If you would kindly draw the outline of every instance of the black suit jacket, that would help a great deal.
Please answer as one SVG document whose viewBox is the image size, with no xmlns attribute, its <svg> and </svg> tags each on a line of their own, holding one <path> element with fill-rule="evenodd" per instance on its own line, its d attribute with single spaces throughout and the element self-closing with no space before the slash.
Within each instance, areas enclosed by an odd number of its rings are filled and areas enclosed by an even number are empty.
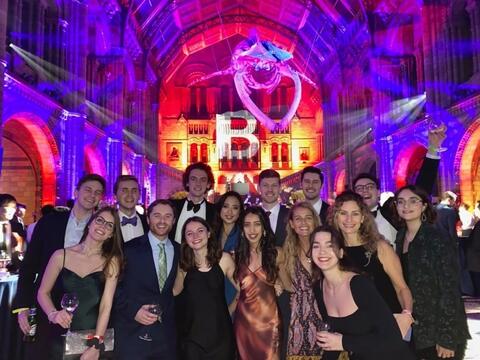
<svg viewBox="0 0 480 360">
<path fill-rule="evenodd" d="M 289 211 L 290 211 L 285 205 L 281 204 L 279 212 L 277 221 L 276 228 L 274 231 L 276 240 L 275 243 L 276 246 L 282 246 L 285 240 L 286 236 L 286 226 L 288 221 Z"/>
<path fill-rule="evenodd" d="M 321 207 L 319 216 L 322 224 L 326 224 L 327 217 L 328 213 L 328 210 L 330 206 L 328 203 L 322 200 L 322 205 Z"/>
<path fill-rule="evenodd" d="M 415 185 L 422 188 L 429 194 L 431 194 L 438 174 L 439 160 L 437 159 L 432 159 L 425 157 L 418 175 L 415 182 Z M 379 210 L 385 219 L 397 229 L 399 228 L 399 224 L 395 216 L 396 211 L 394 205 L 394 198 L 390 197 L 383 205 L 384 206 L 379 206 L 378 210 Z"/>
<path fill-rule="evenodd" d="M 173 241 L 175 240 L 177 225 L 181 212 L 187 199 L 173 200 L 169 200 L 173 203 L 175 210 L 175 214 L 176 220 L 169 234 L 169 238 Z M 206 220 L 209 225 L 213 228 L 213 224 L 217 210 L 215 205 L 205 200 L 206 206 Z"/>
<path fill-rule="evenodd" d="M 70 211 L 65 212 L 55 212 L 41 218 L 35 227 L 31 241 L 28 246 L 20 268 L 18 284 L 16 296 L 13 305 L 13 309 L 35 306 L 37 291 L 42 279 L 44 271 L 53 252 L 64 247 L 65 236 L 67 225 L 70 215 Z M 36 313 L 41 317 L 45 317 L 42 311 Z"/>
<path fill-rule="evenodd" d="M 441 232 L 448 238 L 456 245 L 457 245 L 459 241 L 456 230 L 456 224 L 460 219 L 457 210 L 445 204 L 438 204 L 436 207 L 437 216 L 435 221 L 435 225 L 440 232 Z"/>
<path fill-rule="evenodd" d="M 173 264 L 161 293 L 159 288 L 157 274 L 148 235 L 143 235 L 124 244 L 124 254 L 126 266 L 116 290 L 114 309 L 115 347 L 116 359 L 128 359 L 143 358 L 161 353 L 165 359 L 176 359 L 176 346 L 173 287 L 176 276 L 180 253 L 180 245 L 173 241 L 174 251 Z M 162 323 L 158 322 L 148 327 L 149 334 L 153 338 L 153 343 L 147 343 L 137 338 L 145 332 L 147 327 L 143 326 L 134 319 L 137 312 L 144 304 L 160 303 L 162 311 Z"/>
<path fill-rule="evenodd" d="M 144 234 L 147 234 L 149 230 L 149 226 L 147 221 L 147 217 L 144 213 L 143 215 L 137 212 L 137 214 L 140 218 L 144 232 Z"/>
</svg>

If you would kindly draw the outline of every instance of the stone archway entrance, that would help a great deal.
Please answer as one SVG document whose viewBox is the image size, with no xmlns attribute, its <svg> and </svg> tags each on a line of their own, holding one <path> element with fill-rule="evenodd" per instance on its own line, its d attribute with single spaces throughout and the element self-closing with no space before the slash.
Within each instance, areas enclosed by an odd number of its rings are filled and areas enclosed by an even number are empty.
<svg viewBox="0 0 480 360">
<path fill-rule="evenodd" d="M 27 113 L 19 113 L 12 116 L 5 121 L 3 129 L 3 142 L 4 153 L 2 163 L 2 173 L 0 179 L 0 191 L 10 193 L 16 197 L 18 201 L 27 205 L 27 223 L 33 220 L 32 215 L 44 205 L 56 203 L 56 186 L 58 166 L 60 160 L 57 146 L 52 134 L 44 121 L 33 114 Z"/>
</svg>

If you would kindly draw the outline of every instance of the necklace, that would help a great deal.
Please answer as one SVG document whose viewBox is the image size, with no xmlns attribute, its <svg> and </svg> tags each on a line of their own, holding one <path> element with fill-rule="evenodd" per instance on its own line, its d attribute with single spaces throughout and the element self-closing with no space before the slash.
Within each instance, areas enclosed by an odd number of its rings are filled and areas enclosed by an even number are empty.
<svg viewBox="0 0 480 360">
<path fill-rule="evenodd" d="M 310 257 L 308 255 L 307 251 L 305 251 L 300 245 L 300 247 L 305 258 L 308 264 L 309 262 L 309 265 L 312 261 Z"/>
</svg>

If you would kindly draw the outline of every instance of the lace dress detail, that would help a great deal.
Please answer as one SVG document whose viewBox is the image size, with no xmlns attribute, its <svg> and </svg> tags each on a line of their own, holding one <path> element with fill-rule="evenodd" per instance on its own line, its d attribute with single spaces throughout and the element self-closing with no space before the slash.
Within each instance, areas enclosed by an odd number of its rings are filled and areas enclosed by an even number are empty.
<svg viewBox="0 0 480 360">
<path fill-rule="evenodd" d="M 288 335 L 288 347 L 287 354 L 289 359 L 320 359 L 321 348 L 316 344 L 316 333 L 321 317 L 315 299 L 312 287 L 312 279 L 310 273 L 304 268 L 299 259 L 297 259 L 294 268 L 294 276 L 292 280 L 293 292 L 290 299 L 291 313 L 291 317 Z"/>
</svg>

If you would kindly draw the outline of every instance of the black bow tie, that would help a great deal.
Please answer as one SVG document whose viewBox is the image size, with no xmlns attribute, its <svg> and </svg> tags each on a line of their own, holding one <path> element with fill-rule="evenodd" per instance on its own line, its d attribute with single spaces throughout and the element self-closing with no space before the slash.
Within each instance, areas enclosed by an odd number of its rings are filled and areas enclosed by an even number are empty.
<svg viewBox="0 0 480 360">
<path fill-rule="evenodd" d="M 197 204 L 194 204 L 193 201 L 189 200 L 188 199 L 187 206 L 187 211 L 191 211 L 193 208 L 193 212 L 196 213 L 200 210 L 201 206 L 202 205 L 204 201 L 201 202 Z"/>
<path fill-rule="evenodd" d="M 265 212 L 268 218 L 269 216 L 270 218 L 271 212 L 271 211 L 265 211 Z"/>
<path fill-rule="evenodd" d="M 133 218 L 127 218 L 129 217 L 122 216 L 121 222 L 121 226 L 126 226 L 124 225 L 130 224 L 134 226 L 138 225 L 137 224 L 137 216 L 131 217 Z"/>
<path fill-rule="evenodd" d="M 375 211 L 371 211 L 372 216 L 375 218 L 377 217 L 378 210 L 373 210 Z"/>
</svg>

